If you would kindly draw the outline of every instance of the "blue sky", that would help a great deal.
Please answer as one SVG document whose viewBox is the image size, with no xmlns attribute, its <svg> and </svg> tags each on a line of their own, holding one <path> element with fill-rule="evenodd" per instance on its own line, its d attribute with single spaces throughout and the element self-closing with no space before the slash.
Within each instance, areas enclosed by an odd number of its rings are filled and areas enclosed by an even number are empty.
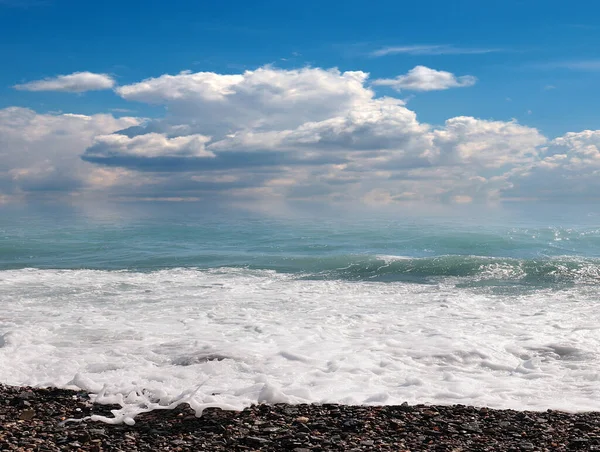
<svg viewBox="0 0 600 452">
<path fill-rule="evenodd" d="M 305 65 L 367 71 L 377 77 L 390 77 L 405 72 L 417 64 L 477 76 L 481 82 L 471 90 L 416 96 L 410 103 L 423 120 L 438 123 L 448 117 L 465 114 L 496 119 L 515 118 L 539 128 L 549 135 L 559 135 L 574 127 L 591 128 L 600 122 L 600 111 L 597 107 L 597 77 L 600 72 L 600 29 L 595 18 L 600 17 L 600 5 L 592 1 L 516 1 L 494 2 L 468 1 L 398 2 L 394 1 L 368 2 L 351 0 L 343 3 L 316 1 L 288 2 L 273 1 L 245 2 L 156 1 L 86 2 L 63 0 L 2 0 L 0 4 L 0 53 L 5 69 L 0 73 L 1 104 L 34 107 L 39 110 L 63 110 L 90 114 L 101 108 L 127 108 L 119 97 L 96 93 L 80 96 L 15 92 L 11 87 L 16 83 L 84 70 L 113 74 L 121 84 L 186 69 L 232 73 L 270 63 L 283 67 Z M 450 45 L 456 48 L 498 50 L 485 54 L 428 55 L 393 54 L 378 58 L 369 57 L 370 53 L 381 48 L 413 45 Z M 592 63 L 590 68 L 575 68 L 581 62 Z"/>
<path fill-rule="evenodd" d="M 439 129 L 451 118 L 464 117 L 507 123 L 515 119 L 519 124 L 538 131 L 548 142 L 569 133 L 600 129 L 598 76 L 600 72 L 600 28 L 596 23 L 600 13 L 600 4 L 590 1 L 437 1 L 408 3 L 395 1 L 295 2 L 267 1 L 256 2 L 142 1 L 0 0 L 0 56 L 4 68 L 0 73 L 0 109 L 19 107 L 40 115 L 65 113 L 85 115 L 110 114 L 113 118 L 134 117 L 172 137 L 173 111 L 183 107 L 162 96 L 164 102 L 138 95 L 126 95 L 108 88 L 74 93 L 57 90 L 14 89 L 17 85 L 85 71 L 108 76 L 115 87 L 132 86 L 143 80 L 183 71 L 216 73 L 223 76 L 270 67 L 278 71 L 338 68 L 340 72 L 361 71 L 370 74 L 364 86 L 380 98 L 387 96 L 404 101 L 406 108 L 415 113 L 420 123 Z M 413 89 L 406 80 L 425 76 L 454 78 L 442 87 Z M 194 128 L 204 118 L 198 117 L 188 124 L 178 123 L 214 140 L 219 131 Z M 496 158 L 493 170 L 477 171 L 477 177 L 497 177 L 506 169 Z M 94 161 L 97 166 L 139 171 L 141 167 Z M 418 72 L 398 83 L 397 77 L 409 76 L 417 66 L 447 74 Z M 6 138 L 5 152 L 19 152 L 13 138 Z M 86 135 L 87 142 L 80 154 L 88 164 L 95 158 L 85 153 L 92 135 Z M 551 157 L 560 151 L 546 151 L 537 158 Z M 460 84 L 461 77 L 467 77 L 474 82 Z M 327 119 L 317 114 L 310 123 Z M 267 176 L 252 174 L 253 181 Z M 332 119 L 348 111 L 332 113 Z M 5 191 L 11 196 L 15 193 L 14 187 Z M 546 144 L 527 142 L 537 148 Z M 99 127 L 100 136 L 109 132 Z M 247 123 L 239 130 L 249 130 Z"/>
</svg>

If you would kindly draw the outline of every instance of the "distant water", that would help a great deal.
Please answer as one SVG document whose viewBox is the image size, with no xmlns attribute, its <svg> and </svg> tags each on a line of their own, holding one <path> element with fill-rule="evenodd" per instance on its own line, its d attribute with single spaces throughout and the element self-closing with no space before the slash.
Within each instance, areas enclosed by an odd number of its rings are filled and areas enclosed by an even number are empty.
<svg viewBox="0 0 600 452">
<path fill-rule="evenodd" d="M 5 209 L 0 209 L 0 382 L 19 385 L 77 387 L 97 393 L 98 401 L 122 403 L 116 422 L 130 421 L 138 412 L 188 401 L 199 413 L 206 407 L 241 408 L 255 402 L 334 402 L 358 404 L 457 403 L 506 408 L 600 410 L 600 312 L 598 308 L 600 273 L 600 225 L 594 208 L 573 211 L 551 210 L 551 215 L 512 214 L 488 219 L 486 215 L 443 217 L 389 215 L 378 219 L 363 215 L 332 220 L 317 216 L 282 219 L 267 216 L 204 212 L 188 208 L 178 212 L 158 209 L 139 215 L 134 212 L 89 216 L 71 211 Z"/>
</svg>

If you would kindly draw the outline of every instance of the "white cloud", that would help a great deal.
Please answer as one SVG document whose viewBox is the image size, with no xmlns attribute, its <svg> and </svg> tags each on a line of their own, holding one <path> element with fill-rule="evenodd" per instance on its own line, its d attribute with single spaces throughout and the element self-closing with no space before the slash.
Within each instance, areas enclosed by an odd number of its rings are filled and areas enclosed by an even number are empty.
<svg viewBox="0 0 600 452">
<path fill-rule="evenodd" d="M 435 70 L 424 66 L 417 66 L 404 75 L 401 75 L 393 79 L 379 79 L 374 81 L 372 85 L 385 86 L 389 86 L 398 91 L 402 90 L 421 91 L 445 90 L 450 88 L 465 87 L 473 86 L 477 81 L 476 77 L 469 75 L 456 77 L 453 73 Z"/>
<path fill-rule="evenodd" d="M 106 74 L 100 74 L 88 72 L 77 72 L 67 75 L 60 75 L 55 77 L 38 80 L 22 84 L 18 84 L 14 86 L 15 89 L 25 91 L 54 91 L 79 93 L 89 91 L 110 89 L 114 87 L 115 83 L 114 79 Z"/>
<path fill-rule="evenodd" d="M 600 191 L 600 130 L 586 130 L 581 132 L 570 132 L 549 142 L 547 147 L 541 148 L 541 154 L 543 158 L 530 165 L 515 168 L 505 176 L 511 185 L 506 191 L 505 195 L 518 198 L 527 196 L 548 200 L 565 198 L 575 200 L 598 199 Z"/>
<path fill-rule="evenodd" d="M 88 150 L 88 156 L 93 157 L 111 156 L 112 155 L 141 157 L 143 158 L 166 157 L 213 157 L 215 155 L 205 149 L 205 144 L 210 141 L 210 137 L 197 134 L 170 138 L 158 133 L 148 133 L 146 134 L 130 137 L 121 134 L 101 135 L 95 137 L 93 145 Z"/>
<path fill-rule="evenodd" d="M 172 121 L 189 123 L 191 117 L 198 126 L 198 132 L 214 136 L 216 130 L 221 132 L 242 126 L 260 129 L 283 129 L 296 127 L 306 122 L 323 120 L 370 100 L 375 94 L 363 85 L 369 74 L 359 71 L 340 72 L 336 69 L 326 70 L 315 68 L 307 68 L 292 70 L 275 69 L 267 66 L 241 74 L 225 75 L 208 72 L 183 72 L 177 75 L 166 75 L 117 88 L 117 93 L 127 100 L 156 104 L 167 105 Z"/>
<path fill-rule="evenodd" d="M 342 116 L 337 116 L 321 121 L 307 122 L 294 129 L 278 131 L 257 132 L 244 129 L 210 145 L 211 150 L 247 150 L 258 149 L 281 150 L 301 150 L 308 152 L 317 150 L 326 152 L 395 149 L 406 144 L 408 140 L 420 138 L 428 131 L 429 127 L 418 122 L 415 113 L 404 106 L 402 101 L 390 98 L 370 99 L 370 101 L 349 110 Z"/>
<path fill-rule="evenodd" d="M 486 48 L 462 48 L 449 45 L 406 45 L 402 46 L 390 46 L 379 49 L 372 52 L 370 56 L 379 57 L 398 54 L 419 55 L 450 55 L 473 54 L 483 54 L 502 51 L 502 49 Z"/>
<path fill-rule="evenodd" d="M 442 128 L 434 128 L 418 121 L 415 113 L 407 108 L 401 100 L 387 97 L 380 98 L 367 86 L 368 74 L 311 68 L 290 71 L 266 67 L 240 74 L 183 73 L 174 76 L 166 75 L 117 89 L 126 99 L 166 105 L 169 113 L 164 119 L 108 137 L 101 137 L 86 151 L 85 159 L 101 165 L 122 167 L 147 172 L 160 172 L 162 182 L 153 186 L 185 189 L 191 196 L 202 197 L 202 191 L 210 190 L 233 196 L 255 196 L 275 198 L 342 200 L 371 199 L 450 201 L 495 197 L 508 183 L 496 174 L 500 169 L 533 161 L 537 147 L 546 140 L 535 130 L 513 122 L 487 121 L 466 117 L 449 119 Z M 204 142 L 201 151 L 213 154 L 177 159 L 165 144 L 174 138 L 194 135 L 211 136 L 213 140 Z M 457 79 L 451 74 L 424 68 L 435 77 L 418 81 L 427 84 L 427 88 L 467 83 L 467 79 Z M 220 183 L 206 177 L 210 174 L 217 176 Z"/>
<path fill-rule="evenodd" d="M 38 114 L 31 110 L 23 108 L 13 107 L 0 110 L 0 196 L 20 198 L 27 195 L 46 196 L 73 193 L 86 188 L 87 180 L 99 169 L 82 161 L 80 157 L 82 150 L 91 145 L 95 136 L 110 133 L 139 123 L 138 119 L 125 117 L 117 119 L 110 115 L 100 114 L 90 116 L 69 114 Z"/>
<path fill-rule="evenodd" d="M 546 142 L 546 138 L 539 133 L 536 129 L 521 125 L 514 121 L 509 122 L 480 120 L 470 117 L 456 117 L 446 121 L 445 128 L 435 131 L 435 143 L 441 152 L 440 161 L 489 168 L 496 168 L 508 165 L 512 166 L 532 161 L 537 158 L 538 148 Z"/>
</svg>

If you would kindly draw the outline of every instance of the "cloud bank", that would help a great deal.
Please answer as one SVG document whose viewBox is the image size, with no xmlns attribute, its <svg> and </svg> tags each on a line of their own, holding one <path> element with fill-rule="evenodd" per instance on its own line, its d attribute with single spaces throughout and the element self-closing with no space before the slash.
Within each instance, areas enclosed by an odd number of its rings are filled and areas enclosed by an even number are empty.
<svg viewBox="0 0 600 452">
<path fill-rule="evenodd" d="M 116 88 L 115 92 L 127 101 L 165 106 L 165 116 L 151 120 L 130 117 L 116 118 L 109 114 L 90 115 L 44 114 L 16 107 L 0 110 L 0 199 L 15 201 L 39 197 L 102 197 L 114 200 L 157 199 L 200 200 L 212 203 L 269 203 L 304 202 L 364 204 L 493 202 L 518 199 L 597 198 L 600 169 L 600 131 L 579 131 L 549 140 L 534 128 L 512 121 L 495 121 L 465 116 L 450 118 L 440 125 L 423 124 L 401 99 L 376 94 L 378 85 L 420 91 L 471 85 L 475 80 L 420 66 L 388 83 L 380 80 L 370 81 L 368 72 L 313 68 L 286 70 L 267 66 L 237 74 L 204 72 L 164 75 Z"/>
</svg>

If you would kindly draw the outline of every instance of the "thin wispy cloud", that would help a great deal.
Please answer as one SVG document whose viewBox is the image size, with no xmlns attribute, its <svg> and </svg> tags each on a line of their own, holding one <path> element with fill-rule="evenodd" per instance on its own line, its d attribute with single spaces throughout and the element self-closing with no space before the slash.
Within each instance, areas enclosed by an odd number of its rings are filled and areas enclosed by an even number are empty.
<svg viewBox="0 0 600 452">
<path fill-rule="evenodd" d="M 81 93 L 88 91 L 110 89 L 114 87 L 115 83 L 114 79 L 110 76 L 106 74 L 98 74 L 85 71 L 87 72 L 78 72 L 67 75 L 60 75 L 55 77 L 38 80 L 22 84 L 15 85 L 14 89 L 22 91 L 51 91 Z"/>
<path fill-rule="evenodd" d="M 559 69 L 564 69 L 576 71 L 600 71 L 600 59 L 582 59 L 580 60 L 569 60 L 535 63 L 531 64 L 530 67 L 537 69 L 546 69 L 550 70 Z"/>
<path fill-rule="evenodd" d="M 594 25 L 586 24 L 567 24 L 566 26 L 570 28 L 574 28 L 586 30 L 594 30 L 598 29 L 598 27 Z"/>
<path fill-rule="evenodd" d="M 573 70 L 594 71 L 600 71 L 600 58 L 595 60 L 586 60 L 565 62 L 559 66 L 565 68 Z"/>
<path fill-rule="evenodd" d="M 376 57 L 380 57 L 399 54 L 416 55 L 449 55 L 472 54 L 484 54 L 502 51 L 504 49 L 490 48 L 472 48 L 456 47 L 452 45 L 407 45 L 403 46 L 389 46 L 381 48 L 370 53 L 371 56 Z"/>
</svg>

